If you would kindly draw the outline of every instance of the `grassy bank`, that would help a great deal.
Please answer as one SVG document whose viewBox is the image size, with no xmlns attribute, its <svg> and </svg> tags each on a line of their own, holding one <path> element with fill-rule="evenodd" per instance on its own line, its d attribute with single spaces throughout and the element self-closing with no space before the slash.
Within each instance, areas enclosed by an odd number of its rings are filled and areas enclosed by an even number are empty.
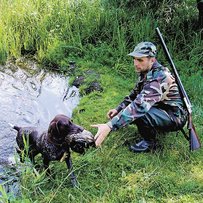
<svg viewBox="0 0 203 203">
<path fill-rule="evenodd" d="M 2 63 L 8 58 L 15 58 L 27 54 L 34 56 L 40 63 L 47 67 L 59 69 L 66 74 L 68 70 L 70 60 L 76 61 L 77 66 L 76 75 L 84 75 L 87 71 L 92 70 L 95 75 L 90 75 L 91 79 L 100 81 L 104 92 L 95 91 L 82 97 L 79 106 L 74 110 L 73 121 L 83 126 L 95 134 L 97 129 L 91 129 L 90 124 L 107 122 L 106 113 L 110 108 L 114 108 L 132 88 L 136 79 L 134 72 L 132 59 L 126 56 L 133 48 L 135 44 L 143 40 L 149 40 L 155 42 L 159 48 L 158 60 L 167 65 L 163 52 L 153 29 L 158 25 L 163 33 L 186 90 L 193 104 L 193 117 L 197 132 L 203 141 L 203 129 L 202 125 L 203 103 L 201 93 L 203 88 L 202 51 L 203 43 L 200 37 L 200 31 L 196 25 L 197 13 L 195 1 L 160 1 L 156 3 L 149 3 L 149 1 L 121 1 L 115 0 L 75 1 L 15 0 L 11 1 L 1 0 L 0 9 L 0 59 Z M 190 154 L 188 144 L 182 134 L 171 133 L 160 139 L 163 149 L 152 154 L 134 154 L 128 150 L 128 143 L 132 143 L 138 138 L 136 126 L 130 126 L 117 132 L 111 133 L 101 148 L 88 150 L 84 157 L 73 153 L 73 161 L 75 173 L 81 186 L 75 189 L 71 187 L 65 163 L 52 163 L 51 168 L 55 173 L 55 180 L 50 180 L 42 173 L 37 173 L 28 165 L 18 165 L 24 169 L 20 178 L 21 184 L 22 197 L 14 197 L 4 194 L 1 201 L 8 202 L 8 196 L 11 202 L 26 202 L 45 203 L 52 202 L 57 203 L 62 202 L 157 202 L 202 202 L 203 190 L 203 163 L 202 159 L 203 153 L 202 149 Z M 81 91 L 86 87 L 81 86 Z"/>
<path fill-rule="evenodd" d="M 163 149 L 154 153 L 144 154 L 134 154 L 128 150 L 128 143 L 132 143 L 138 138 L 136 126 L 130 126 L 119 131 L 111 133 L 103 145 L 100 149 L 90 149 L 82 156 L 72 153 L 75 173 L 79 182 L 80 187 L 73 189 L 70 183 L 69 174 L 67 173 L 65 163 L 51 163 L 51 169 L 55 174 L 55 178 L 50 180 L 41 171 L 38 175 L 29 165 L 21 165 L 24 169 L 20 178 L 22 186 L 22 195 L 19 199 L 15 197 L 12 202 L 38 202 L 42 203 L 55 202 L 113 202 L 161 202 L 190 202 L 202 202 L 202 191 L 203 187 L 202 170 L 202 149 L 192 153 L 188 149 L 188 144 L 182 134 L 171 133 L 160 139 Z M 101 93 L 97 92 L 93 92 L 81 98 L 80 104 L 75 111 L 73 117 L 74 122 L 78 123 L 94 133 L 97 131 L 91 128 L 90 124 L 106 122 L 106 113 L 109 108 L 115 107 L 130 89 L 134 82 L 123 78 L 107 67 L 97 64 L 98 72 L 104 91 Z M 194 122 L 198 133 L 202 140 L 202 106 L 199 106 L 198 102 L 193 102 L 194 108 Z M 89 67 L 93 67 L 90 62 L 82 61 L 81 70 L 85 72 Z M 192 82 L 189 77 L 188 82 Z"/>
<path fill-rule="evenodd" d="M 72 153 L 74 168 L 80 187 L 73 189 L 71 186 L 69 176 L 66 169 L 65 163 L 51 163 L 51 170 L 55 173 L 55 178 L 50 180 L 42 172 L 38 173 L 32 169 L 29 164 L 19 165 L 24 169 L 20 178 L 21 184 L 22 197 L 16 198 L 11 198 L 11 202 L 36 202 L 45 203 L 52 202 L 56 203 L 69 202 L 131 202 L 168 202 L 195 202 L 202 202 L 202 192 L 203 188 L 202 169 L 203 164 L 202 157 L 203 154 L 202 149 L 192 153 L 188 149 L 188 144 L 182 134 L 171 133 L 160 139 L 164 150 L 148 154 L 134 154 L 128 150 L 128 143 L 132 143 L 138 138 L 136 126 L 130 126 L 119 131 L 111 133 L 103 145 L 100 149 L 90 149 L 82 156 Z M 81 98 L 80 104 L 74 112 L 73 117 L 74 122 L 83 126 L 95 134 L 96 130 L 91 128 L 90 124 L 106 122 L 106 113 L 108 109 L 115 107 L 131 88 L 134 81 L 122 77 L 109 68 L 97 63 L 98 76 L 104 90 L 102 93 L 95 91 Z M 195 125 L 198 133 L 202 140 L 202 101 L 197 99 L 193 99 L 194 112 L 193 115 Z M 86 72 L 91 67 L 95 67 L 95 62 L 84 61 L 78 62 L 78 69 L 82 72 Z M 201 90 L 202 86 L 201 77 L 197 86 L 193 86 L 193 95 L 199 95 L 194 92 Z M 183 82 L 187 84 L 191 84 L 195 81 L 192 76 Z M 5 194 L 5 198 L 9 197 Z"/>
</svg>

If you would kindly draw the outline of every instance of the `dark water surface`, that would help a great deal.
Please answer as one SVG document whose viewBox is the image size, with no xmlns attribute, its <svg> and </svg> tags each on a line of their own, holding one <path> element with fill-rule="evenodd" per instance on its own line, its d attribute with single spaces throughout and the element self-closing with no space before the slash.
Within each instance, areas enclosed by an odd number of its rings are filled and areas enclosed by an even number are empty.
<svg viewBox="0 0 203 203">
<path fill-rule="evenodd" d="M 10 164 L 15 162 L 14 155 L 16 142 L 15 141 L 16 131 L 9 126 L 9 123 L 20 126 L 37 126 L 42 131 L 47 129 L 49 123 L 56 114 L 63 113 L 70 117 L 72 116 L 72 112 L 79 102 L 79 95 L 77 87 L 68 87 L 68 78 L 64 76 L 40 70 L 34 62 L 27 61 L 26 69 L 13 64 L 9 63 L 5 66 L 0 66 L 0 165 Z"/>
</svg>

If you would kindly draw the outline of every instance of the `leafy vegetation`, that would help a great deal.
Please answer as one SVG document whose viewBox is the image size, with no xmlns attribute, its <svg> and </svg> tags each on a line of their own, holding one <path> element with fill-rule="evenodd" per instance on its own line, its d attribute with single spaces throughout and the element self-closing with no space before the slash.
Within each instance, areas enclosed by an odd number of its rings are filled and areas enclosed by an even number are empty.
<svg viewBox="0 0 203 203">
<path fill-rule="evenodd" d="M 203 102 L 201 94 L 203 87 L 203 66 L 202 62 L 203 58 L 201 32 L 197 25 L 197 12 L 195 0 L 178 1 L 165 0 L 159 1 L 109 0 L 80 0 L 76 1 L 66 0 L 57 1 L 53 0 L 0 0 L 0 60 L 3 64 L 8 58 L 16 58 L 28 54 L 32 55 L 44 66 L 60 70 L 65 73 L 69 68 L 69 61 L 76 61 L 77 69 L 77 75 L 83 74 L 88 70 L 93 70 L 100 76 L 96 78 L 90 76 L 91 81 L 97 79 L 103 87 L 103 92 L 96 91 L 82 97 L 79 106 L 74 110 L 73 120 L 96 134 L 96 129 L 91 129 L 90 124 L 106 122 L 106 112 L 117 105 L 130 90 L 135 82 L 135 76 L 132 61 L 126 56 L 138 42 L 148 40 L 157 44 L 159 52 L 158 59 L 161 63 L 168 65 L 155 33 L 155 27 L 159 27 L 163 34 L 187 92 L 193 104 L 193 117 L 197 132 L 202 140 L 203 127 L 202 110 Z M 28 165 L 23 165 L 24 169 L 20 178 L 22 197 L 9 197 L 10 202 L 38 202 L 42 203 L 53 202 L 165 202 L 202 202 L 203 181 L 202 176 L 203 165 L 202 160 L 202 149 L 190 154 L 188 144 L 181 134 L 172 133 L 160 139 L 163 149 L 152 154 L 134 154 L 128 150 L 128 143 L 134 142 L 138 137 L 136 128 L 132 125 L 111 134 L 100 149 L 89 149 L 83 157 L 73 153 L 74 169 L 81 187 L 77 188 L 71 187 L 65 163 L 52 163 L 51 168 L 55 173 L 55 178 L 50 180 L 42 173 L 38 173 Z M 3 201 L 8 202 L 7 196 L 1 187 Z"/>
</svg>

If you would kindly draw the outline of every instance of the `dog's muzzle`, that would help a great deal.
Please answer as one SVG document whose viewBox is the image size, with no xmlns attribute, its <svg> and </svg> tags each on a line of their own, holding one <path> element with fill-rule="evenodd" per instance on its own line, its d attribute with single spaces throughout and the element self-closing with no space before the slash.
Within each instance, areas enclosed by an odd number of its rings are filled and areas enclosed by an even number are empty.
<svg viewBox="0 0 203 203">
<path fill-rule="evenodd" d="M 90 146 L 95 147 L 95 141 L 93 136 L 92 133 L 86 130 L 84 130 L 80 133 L 74 134 L 72 134 L 66 137 L 66 142 L 68 142 L 71 149 L 72 150 L 78 153 L 83 154 L 85 153 L 85 149 L 89 148 Z"/>
</svg>

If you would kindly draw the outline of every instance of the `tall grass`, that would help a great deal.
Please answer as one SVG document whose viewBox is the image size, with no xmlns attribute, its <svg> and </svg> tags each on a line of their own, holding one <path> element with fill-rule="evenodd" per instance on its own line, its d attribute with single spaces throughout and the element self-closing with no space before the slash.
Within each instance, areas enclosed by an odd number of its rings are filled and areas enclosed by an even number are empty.
<svg viewBox="0 0 203 203">
<path fill-rule="evenodd" d="M 189 43 L 192 36 L 187 34 L 189 29 L 193 29 L 196 16 L 195 11 L 195 1 L 191 0 L 186 2 L 178 1 L 163 0 L 158 3 L 150 3 L 147 1 L 137 1 L 135 5 L 132 0 L 128 1 L 86 0 L 77 0 L 79 1 L 67 0 L 58 1 L 52 0 L 28 0 L 24 1 L 20 0 L 15 0 L 9 1 L 5 0 L 1 0 L 0 11 L 0 61 L 4 63 L 7 57 L 13 57 L 17 58 L 25 54 L 33 54 L 41 62 L 48 66 L 58 66 L 63 69 L 68 66 L 68 60 L 79 57 L 83 57 L 91 52 L 94 56 L 103 60 L 104 65 L 111 65 L 123 75 L 127 74 L 128 70 L 125 66 L 126 56 L 133 48 L 135 44 L 141 41 L 148 40 L 158 43 L 154 30 L 157 25 L 165 32 L 168 40 L 172 34 L 173 39 L 178 39 L 173 41 L 175 48 Z M 109 60 L 98 53 L 92 53 L 92 49 L 103 47 L 103 43 L 108 44 L 106 57 L 110 57 L 114 56 L 115 62 L 109 64 Z M 183 55 L 188 50 L 185 46 Z M 176 30 L 182 30 L 182 37 L 180 32 Z M 170 35 L 166 34 L 170 31 Z"/>
<path fill-rule="evenodd" d="M 36 51 L 38 55 L 39 59 L 43 58 L 46 52 L 48 47 L 58 40 L 63 41 L 70 45 L 82 48 L 83 44 L 83 41 L 88 40 L 89 37 L 96 32 L 102 11 L 99 0 L 91 1 L 64 1 L 28 0 L 24 1 L 18 0 L 10 1 L 2 0 L 0 9 L 1 25 L 0 23 L 1 31 L 1 35 L 6 35 L 6 40 L 4 40 L 10 56 L 19 57 L 22 51 Z"/>
<path fill-rule="evenodd" d="M 126 56 L 139 41 L 153 41 L 158 47 L 158 60 L 168 65 L 162 49 L 155 34 L 154 27 L 159 26 L 177 68 L 186 90 L 194 106 L 193 111 L 193 118 L 198 134 L 202 139 L 202 109 L 203 101 L 200 94 L 203 88 L 202 75 L 203 43 L 196 25 L 197 13 L 195 0 L 179 1 L 164 0 L 160 1 L 109 0 L 32 0 L 0 0 L 0 62 L 5 61 L 9 57 L 18 57 L 25 54 L 32 54 L 41 62 L 48 66 L 57 66 L 62 69 L 66 69 L 71 58 L 77 60 L 77 68 L 78 74 L 82 74 L 92 68 L 96 71 L 95 77 L 100 81 L 104 90 L 102 93 L 94 92 L 82 98 L 78 107 L 74 113 L 75 122 L 96 133 L 95 129 L 90 129 L 90 124 L 95 123 L 106 122 L 106 112 L 117 105 L 133 86 L 134 71 L 131 59 Z M 82 157 L 73 154 L 74 168 L 81 187 L 76 189 L 70 187 L 69 175 L 66 170 L 65 164 L 50 164 L 57 177 L 50 183 L 48 178 L 44 177 L 44 172 L 38 173 L 29 166 L 23 165 L 24 169 L 21 177 L 22 197 L 17 197 L 13 202 L 67 202 L 202 202 L 202 192 L 203 188 L 201 172 L 202 168 L 202 150 L 193 154 L 189 153 L 187 143 L 181 135 L 177 136 L 173 133 L 162 139 L 163 150 L 154 154 L 143 154 L 135 155 L 128 151 L 125 141 L 132 141 L 136 138 L 135 134 L 136 130 L 134 126 L 130 126 L 126 129 L 110 134 L 101 149 L 90 150 Z M 2 188 L 3 198 L 7 197 Z"/>
<path fill-rule="evenodd" d="M 8 203 L 9 201 L 8 195 L 4 187 L 2 186 L 4 185 L 0 185 L 0 200 L 5 203 Z"/>
<path fill-rule="evenodd" d="M 144 38 L 149 39 L 152 37 L 151 28 L 152 30 L 150 15 L 140 18 L 139 14 L 134 13 L 131 19 L 123 8 L 115 8 L 105 4 L 102 0 L 56 1 L 52 0 L 48 1 L 44 0 L 28 0 L 24 1 L 20 0 L 15 0 L 11 1 L 1 0 L 0 13 L 0 34 L 1 38 L 0 49 L 3 54 L 1 56 L 1 61 L 5 60 L 7 56 L 17 58 L 24 54 L 30 53 L 35 54 L 38 60 L 41 61 L 50 62 L 50 60 L 55 60 L 51 53 L 58 51 L 60 56 L 55 62 L 60 64 L 60 60 L 66 55 L 66 57 L 74 55 L 79 56 L 84 55 L 84 50 L 89 51 L 89 49 L 86 50 L 88 43 L 98 47 L 105 41 L 111 48 L 114 55 L 120 58 L 124 56 L 128 53 L 127 46 L 139 41 Z M 60 46 L 65 46 L 67 48 L 60 50 Z"/>
</svg>

